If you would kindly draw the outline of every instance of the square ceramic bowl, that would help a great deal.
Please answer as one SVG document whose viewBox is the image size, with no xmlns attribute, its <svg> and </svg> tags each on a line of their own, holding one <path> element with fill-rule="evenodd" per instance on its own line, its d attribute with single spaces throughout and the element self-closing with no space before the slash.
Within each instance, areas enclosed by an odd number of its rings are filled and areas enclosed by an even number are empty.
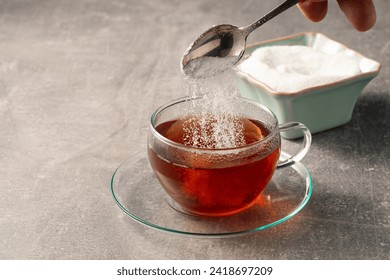
<svg viewBox="0 0 390 280">
<path fill-rule="evenodd" d="M 254 78 L 239 67 L 238 72 L 239 79 L 238 84 L 242 96 L 259 102 L 271 109 L 277 117 L 280 123 L 295 121 L 303 123 L 309 128 L 312 133 L 315 133 L 336 127 L 347 123 L 351 118 L 355 103 L 358 97 L 362 92 L 364 88 L 379 72 L 381 67 L 379 63 L 366 57 L 327 37 L 322 34 L 316 33 L 303 33 L 296 35 L 258 43 L 248 46 L 245 53 L 247 59 L 256 49 L 268 46 L 292 46 L 297 45 L 310 47 L 316 50 L 320 50 L 329 55 L 337 53 L 342 53 L 356 60 L 360 69 L 360 73 L 338 81 L 329 83 L 319 86 L 310 87 L 294 92 L 277 92 L 273 90 L 266 84 Z M 296 134 L 282 134 L 283 137 L 289 139 L 300 137 L 302 135 Z M 279 82 L 283 83 L 283 79 Z"/>
</svg>

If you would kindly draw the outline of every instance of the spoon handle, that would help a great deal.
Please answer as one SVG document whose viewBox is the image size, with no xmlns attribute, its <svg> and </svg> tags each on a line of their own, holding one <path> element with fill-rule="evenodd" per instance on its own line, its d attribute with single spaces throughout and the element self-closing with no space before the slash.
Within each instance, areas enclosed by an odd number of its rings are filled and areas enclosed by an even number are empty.
<svg viewBox="0 0 390 280">
<path fill-rule="evenodd" d="M 246 37 L 253 31 L 271 19 L 288 9 L 293 6 L 297 4 L 300 0 L 286 0 L 286 1 L 268 13 L 258 20 L 254 22 L 246 27 L 242 28 L 245 37 Z"/>
</svg>

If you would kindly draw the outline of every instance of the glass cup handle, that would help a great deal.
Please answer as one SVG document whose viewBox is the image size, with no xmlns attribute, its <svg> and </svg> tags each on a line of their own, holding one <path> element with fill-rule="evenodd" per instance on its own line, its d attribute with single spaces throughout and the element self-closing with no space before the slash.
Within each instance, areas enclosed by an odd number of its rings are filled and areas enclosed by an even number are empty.
<svg viewBox="0 0 390 280">
<path fill-rule="evenodd" d="M 289 166 L 301 160 L 302 160 L 309 150 L 311 145 L 312 137 L 310 131 L 304 124 L 297 122 L 290 122 L 283 124 L 279 125 L 280 132 L 284 132 L 294 130 L 301 130 L 303 133 L 303 142 L 299 151 L 294 155 L 284 160 L 279 160 L 277 167 L 277 168 Z"/>
</svg>

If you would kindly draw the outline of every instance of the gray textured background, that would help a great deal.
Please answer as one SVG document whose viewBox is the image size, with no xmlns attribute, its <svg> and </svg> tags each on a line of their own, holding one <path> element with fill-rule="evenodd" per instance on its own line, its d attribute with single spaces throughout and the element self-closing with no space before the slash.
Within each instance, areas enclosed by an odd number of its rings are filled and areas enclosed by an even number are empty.
<svg viewBox="0 0 390 280">
<path fill-rule="evenodd" d="M 195 37 L 213 24 L 225 22 L 241 26 L 248 24 L 272 8 L 276 1 L 247 0 L 237 1 L 127 0 L 33 1 L 0 1 L 0 259 L 7 259 L 280 259 L 390 259 L 390 174 L 389 170 L 390 142 L 390 78 L 390 5 L 388 0 L 376 0 L 379 21 L 370 32 L 360 33 L 352 29 L 334 2 L 327 17 L 322 23 L 310 23 L 294 8 L 268 23 L 251 35 L 249 43 L 307 31 L 319 31 L 383 64 L 380 75 L 372 81 L 359 98 L 351 121 L 346 125 L 314 136 L 312 150 L 303 162 L 311 172 L 314 180 L 314 193 L 307 207 L 290 221 L 256 235 L 226 239 L 203 239 L 181 238 L 149 229 L 129 219 L 114 203 L 109 188 L 112 173 L 121 162 L 144 148 L 149 115 L 161 103 L 184 95 L 182 78 L 179 67 L 180 56 Z"/>
</svg>

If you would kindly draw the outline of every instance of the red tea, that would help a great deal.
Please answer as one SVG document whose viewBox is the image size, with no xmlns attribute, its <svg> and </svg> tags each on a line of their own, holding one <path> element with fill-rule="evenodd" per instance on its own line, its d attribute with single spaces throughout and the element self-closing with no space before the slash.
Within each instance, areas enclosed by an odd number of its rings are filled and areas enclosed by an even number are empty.
<svg viewBox="0 0 390 280">
<path fill-rule="evenodd" d="M 210 147 L 206 149 L 204 154 L 199 147 L 199 141 L 195 144 L 188 140 L 188 130 L 185 129 L 185 124 L 189 121 L 175 120 L 159 124 L 155 129 L 163 136 L 175 142 L 197 147 L 201 152 L 176 149 L 172 151 L 166 149 L 155 151 L 152 147 L 148 147 L 148 151 L 150 162 L 158 180 L 170 196 L 186 210 L 197 215 L 221 216 L 234 214 L 252 206 L 270 180 L 275 170 L 280 155 L 280 140 L 274 141 L 264 150 L 261 145 L 254 147 L 251 152 L 233 152 L 227 149 L 225 153 L 220 153 L 216 157 Z M 269 135 L 270 131 L 262 122 L 246 119 L 240 119 L 242 126 L 242 144 L 246 145 L 254 143 Z M 180 162 L 174 160 L 181 158 Z"/>
</svg>

